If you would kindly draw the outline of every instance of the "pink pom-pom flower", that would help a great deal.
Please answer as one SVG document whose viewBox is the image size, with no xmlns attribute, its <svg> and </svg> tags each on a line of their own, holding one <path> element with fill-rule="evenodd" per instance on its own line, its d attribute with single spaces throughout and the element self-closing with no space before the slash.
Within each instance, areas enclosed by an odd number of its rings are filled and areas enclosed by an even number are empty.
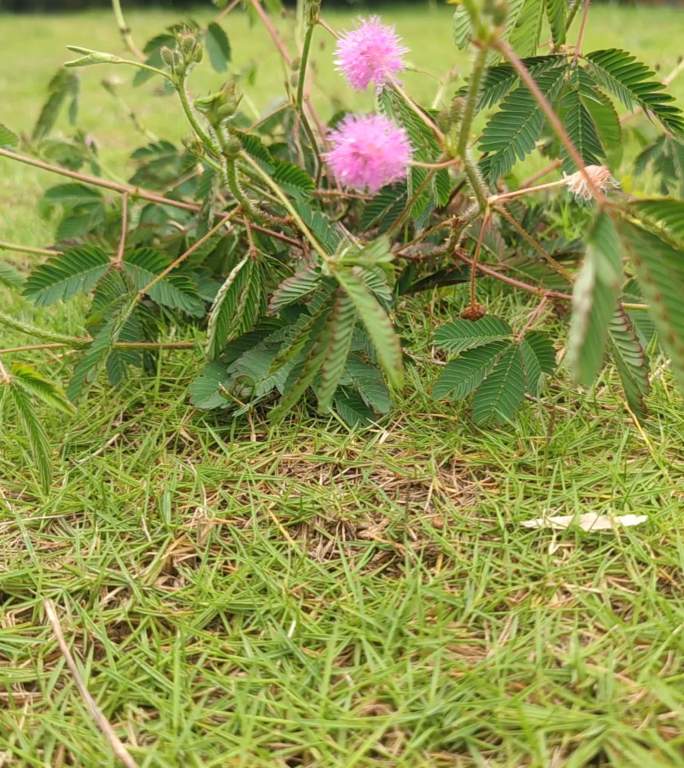
<svg viewBox="0 0 684 768">
<path fill-rule="evenodd" d="M 405 178 L 412 155 L 412 148 L 406 131 L 381 114 L 367 116 L 347 116 L 329 136 L 332 148 L 325 156 L 337 181 L 347 187 L 375 192 L 387 184 Z"/>
<path fill-rule="evenodd" d="M 404 68 L 404 55 L 409 51 L 401 45 L 401 41 L 394 29 L 381 23 L 377 16 L 362 21 L 357 28 L 347 33 L 339 39 L 336 51 L 336 64 L 343 73 L 352 87 L 358 90 L 364 90 L 372 82 L 381 87 L 392 76 Z"/>
</svg>

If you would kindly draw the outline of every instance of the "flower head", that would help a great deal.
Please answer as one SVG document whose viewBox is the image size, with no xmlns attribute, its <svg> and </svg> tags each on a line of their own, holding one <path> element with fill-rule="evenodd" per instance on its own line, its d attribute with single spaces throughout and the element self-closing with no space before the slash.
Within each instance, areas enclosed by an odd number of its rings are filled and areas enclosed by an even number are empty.
<svg viewBox="0 0 684 768">
<path fill-rule="evenodd" d="M 566 186 L 573 195 L 580 200 L 587 201 L 591 200 L 593 196 L 592 191 L 583 173 L 579 171 L 571 175 L 563 175 Z M 598 165 L 589 165 L 584 169 L 596 188 L 603 192 L 609 187 L 617 188 L 619 184 L 612 176 L 610 172 L 606 167 Z"/>
<path fill-rule="evenodd" d="M 357 189 L 366 189 L 374 193 L 388 183 L 400 180 L 406 176 L 412 153 L 410 142 L 406 131 L 384 116 L 378 115 L 348 116 L 329 137 L 333 147 L 325 156 L 338 182 L 343 185 Z"/>
<path fill-rule="evenodd" d="M 336 63 L 354 89 L 363 90 L 372 82 L 379 86 L 383 85 L 390 77 L 404 68 L 404 55 L 409 51 L 401 45 L 401 41 L 394 29 L 381 23 L 377 16 L 362 21 L 357 28 L 347 33 L 339 39 L 336 51 Z"/>
</svg>

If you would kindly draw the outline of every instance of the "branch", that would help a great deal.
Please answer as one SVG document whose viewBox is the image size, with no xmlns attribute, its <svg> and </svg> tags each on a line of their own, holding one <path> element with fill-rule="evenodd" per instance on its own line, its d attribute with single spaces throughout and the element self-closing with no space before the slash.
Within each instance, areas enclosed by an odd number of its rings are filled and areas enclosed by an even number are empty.
<svg viewBox="0 0 684 768">
<path fill-rule="evenodd" d="M 42 248 L 15 244 L 3 241 L 0 241 L 0 250 L 7 250 L 16 252 L 50 256 L 57 255 L 62 255 L 62 252 L 55 249 Z"/>
<path fill-rule="evenodd" d="M 108 189 L 121 194 L 127 193 L 132 197 L 195 212 L 200 210 L 201 206 L 197 204 L 171 199 L 145 189 L 122 183 L 112 181 L 98 177 L 69 170 L 60 166 L 54 165 L 35 158 L 0 148 L 0 156 L 4 157 L 60 175 L 78 180 L 83 183 Z"/>
</svg>

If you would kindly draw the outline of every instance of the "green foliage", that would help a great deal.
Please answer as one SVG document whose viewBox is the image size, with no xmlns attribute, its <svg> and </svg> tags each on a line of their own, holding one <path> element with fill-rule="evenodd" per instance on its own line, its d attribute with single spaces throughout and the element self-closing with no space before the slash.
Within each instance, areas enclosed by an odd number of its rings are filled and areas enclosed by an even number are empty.
<svg viewBox="0 0 684 768">
<path fill-rule="evenodd" d="M 217 72 L 222 72 L 226 71 L 231 60 L 231 48 L 229 40 L 222 26 L 216 22 L 212 22 L 207 26 L 206 39 L 207 52 L 213 68 Z"/>
<path fill-rule="evenodd" d="M 665 128 L 674 133 L 681 133 L 684 129 L 684 118 L 673 97 L 667 93 L 664 85 L 656 80 L 654 72 L 626 51 L 615 49 L 607 49 L 590 53 L 586 57 L 589 66 L 588 70 L 604 88 L 613 94 L 629 109 L 639 106 L 662 123 Z"/>
<path fill-rule="evenodd" d="M 71 249 L 62 254 L 52 257 L 34 269 L 27 279 L 24 286 L 24 295 L 40 306 L 46 306 L 61 300 L 66 300 L 79 293 L 91 291 L 109 267 L 110 259 L 103 249 L 95 246 L 79 246 Z"/>
<path fill-rule="evenodd" d="M 589 234 L 587 252 L 573 291 L 573 313 L 569 331 L 567 359 L 577 381 L 584 386 L 590 386 L 597 374 L 603 361 L 610 319 L 614 315 L 623 279 L 621 247 L 615 227 L 606 213 L 599 215 Z"/>
<path fill-rule="evenodd" d="M 525 393 L 538 397 L 543 374 L 552 374 L 555 369 L 555 355 L 552 343 L 544 333 L 532 331 L 519 338 L 513 334 L 511 327 L 501 318 L 488 316 L 476 321 L 458 320 L 440 328 L 435 335 L 435 344 L 449 353 L 459 353 L 457 358 L 447 363 L 433 389 L 433 396 L 437 399 L 462 400 L 474 393 L 473 414 L 475 422 L 482 425 L 510 421 L 522 405 Z"/>
<path fill-rule="evenodd" d="M 486 428 L 511 422 L 526 398 L 543 401 L 545 380 L 557 372 L 553 336 L 532 328 L 573 294 L 566 357 L 574 380 L 588 388 L 611 359 L 635 417 L 645 418 L 649 382 L 646 346 L 658 354 L 654 330 L 684 389 L 684 257 L 684 211 L 681 201 L 669 198 L 632 199 L 604 190 L 610 200 L 577 205 L 560 178 L 533 191 L 519 189 L 516 164 L 536 152 L 569 175 L 578 171 L 566 146 L 568 139 L 587 166 L 606 164 L 620 178 L 626 131 L 641 143 L 635 171 L 651 170 L 664 193 L 683 188 L 682 114 L 650 69 L 624 50 L 575 52 L 567 31 L 576 8 L 561 0 L 512 0 L 507 6 L 460 4 L 453 19 L 456 42 L 483 51 L 451 104 L 446 103 L 451 80 L 444 80 L 431 108 L 418 103 L 392 80 L 376 90 L 377 109 L 407 132 L 414 157 L 404 176 L 373 193 L 346 189 L 327 168 L 325 133 L 346 114 L 339 103 L 328 127 L 308 104 L 301 111 L 292 90 L 299 82 L 316 83 L 299 69 L 315 65 L 292 55 L 286 98 L 264 113 L 247 93 L 257 70 L 234 68 L 223 14 L 201 27 L 194 20 L 168 27 L 145 43 L 143 63 L 131 44 L 131 59 L 71 46 L 83 58 L 74 64 L 106 63 L 135 67 L 134 85 L 142 87 L 156 72 L 155 95 L 175 94 L 189 133 L 176 143 L 147 131 L 111 82 L 104 85 L 146 139 L 131 154 L 127 171 L 102 167 L 91 132 L 76 127 L 71 137 L 54 133 L 64 106 L 77 119 L 79 80 L 71 70 L 61 69 L 54 78 L 27 148 L 69 179 L 46 190 L 38 210 L 56 229 L 49 257 L 37 262 L 26 279 L 11 263 L 0 264 L 0 282 L 42 308 L 77 297 L 86 309 L 79 336 L 56 335 L 1 312 L 0 321 L 18 332 L 77 350 L 67 396 L 74 402 L 102 373 L 117 387 L 134 371 L 158 371 L 162 349 L 205 351 L 206 364 L 189 388 L 193 405 L 234 418 L 266 409 L 277 422 L 300 404 L 358 427 L 379 421 L 404 385 L 403 335 L 407 312 L 454 313 L 434 334 L 434 345 L 449 357 L 434 386 L 434 397 L 457 402 L 471 396 L 474 422 Z M 29 413 L 34 401 L 68 412 L 66 397 L 39 376 L 19 366 L 3 377 L 3 394 L 22 420 L 46 487 L 48 449 L 39 423 Z M 542 301 L 514 324 L 486 312 L 489 299 L 520 289 Z M 549 119 L 496 36 L 508 40 L 564 128 Z M 617 108 L 640 109 L 668 132 L 658 136 L 622 126 Z M 231 77 L 200 98 L 193 72 L 200 65 Z M 19 137 L 0 124 L 0 147 L 18 147 Z M 585 197 L 577 177 L 567 184 L 578 198 Z M 557 335 L 566 317 L 560 310 L 552 327 Z M 259 10 L 245 2 L 245 10 L 261 24 Z M 458 316 L 465 298 L 468 282 L 470 306 Z M 599 183 L 608 172 L 592 170 Z M 409 360 L 424 358 L 407 350 Z"/>
</svg>

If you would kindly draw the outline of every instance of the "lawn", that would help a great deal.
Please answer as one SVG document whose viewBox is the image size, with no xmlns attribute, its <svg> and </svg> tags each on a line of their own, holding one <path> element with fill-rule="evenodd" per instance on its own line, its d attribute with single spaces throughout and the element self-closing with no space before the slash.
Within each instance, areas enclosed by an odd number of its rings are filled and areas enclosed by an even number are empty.
<svg viewBox="0 0 684 768">
<path fill-rule="evenodd" d="M 76 687 L 42 607 L 51 598 L 88 688 L 141 767 L 476 767 L 684 766 L 683 582 L 684 412 L 666 366 L 656 358 L 650 421 L 638 427 L 623 406 L 616 378 L 610 370 L 583 396 L 566 379 L 556 383 L 509 428 L 484 431 L 473 426 L 466 409 L 432 401 L 431 335 L 436 325 L 459 314 L 465 295 L 458 287 L 406 303 L 401 314 L 413 362 L 399 407 L 377 428 L 357 433 L 301 407 L 285 423 L 274 427 L 261 415 L 237 424 L 206 417 L 188 405 L 187 384 L 203 364 L 199 353 L 163 352 L 156 375 L 114 392 L 100 381 L 71 420 L 41 412 L 54 445 L 55 485 L 47 499 L 29 465 L 27 446 L 8 420 L 0 432 L 0 766 L 117 766 Z M 120 39 L 106 12 L 0 18 L 0 121 L 27 132 L 35 119 L 49 79 L 69 43 L 120 51 Z M 684 10 L 600 6 L 592 11 L 586 47 L 623 46 L 667 74 L 681 53 Z M 34 216 L 36 198 L 55 178 L 3 160 L 0 164 L 0 240 L 41 246 L 50 243 L 54 222 Z M 98 85 L 108 69 L 83 70 L 82 122 L 102 146 L 106 167 L 126 177 L 125 158 L 142 140 L 114 100 Z M 438 72 L 467 60 L 452 47 L 447 9 L 426 10 L 405 7 L 386 12 L 407 41 L 417 68 Z M 259 110 L 278 94 L 283 74 L 262 31 L 235 14 L 227 23 L 237 69 L 260 62 L 251 98 Z M 647 514 L 642 526 L 606 533 L 530 531 L 520 524 L 545 512 Z M 186 134 L 181 116 L 168 99 L 123 85 L 120 92 L 148 129 L 176 140 Z M 0 289 L 1 309 L 66 333 L 83 333 L 79 302 L 42 311 Z M 331 66 L 329 45 L 316 53 L 319 104 L 329 111 L 348 94 Z M 171 13 L 132 11 L 128 17 L 136 39 L 143 41 L 177 17 Z M 517 320 L 530 309 L 525 299 L 491 286 L 490 306 Z M 71 365 L 60 352 L 24 357 L 63 382 Z M 405 85 L 419 97 L 435 90 L 427 76 L 411 73 Z M 207 68 L 197 75 L 196 93 L 207 91 L 217 78 Z M 2 254 L 24 270 L 38 257 Z M 2 347 L 28 340 L 0 329 Z M 325 14 L 333 26 L 349 24 L 350 15 Z M 683 101 L 684 75 L 672 90 Z"/>
</svg>

